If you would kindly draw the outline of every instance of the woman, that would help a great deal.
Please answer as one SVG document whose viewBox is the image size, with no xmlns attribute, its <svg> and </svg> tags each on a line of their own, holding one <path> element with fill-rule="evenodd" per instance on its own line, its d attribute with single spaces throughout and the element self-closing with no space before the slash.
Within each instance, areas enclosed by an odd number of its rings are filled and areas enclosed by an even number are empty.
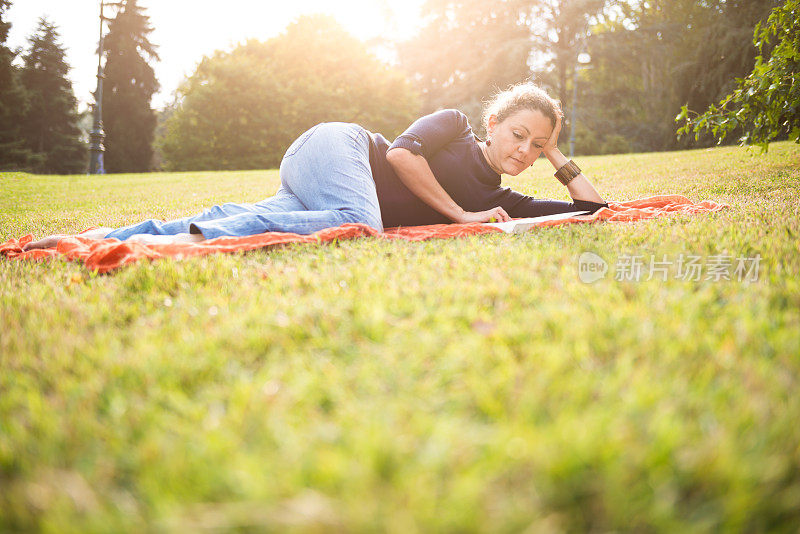
<svg viewBox="0 0 800 534">
<path fill-rule="evenodd" d="M 485 142 L 474 135 L 464 114 L 454 109 L 442 110 L 418 119 L 391 144 L 382 135 L 369 132 L 357 124 L 321 123 L 304 132 L 288 149 L 280 165 L 281 186 L 274 196 L 253 204 L 226 204 L 212 207 L 197 215 L 171 221 L 150 220 L 118 229 L 103 228 L 81 236 L 150 242 L 197 241 L 224 236 L 242 236 L 274 231 L 307 234 L 348 223 L 364 223 L 379 231 L 393 226 L 500 221 L 581 210 L 595 211 L 607 205 L 577 166 L 567 160 L 557 147 L 562 115 L 559 103 L 533 84 L 523 83 L 497 94 L 484 111 Z M 501 174 L 518 175 L 537 160 L 542 152 L 554 166 L 557 178 L 566 186 L 574 202 L 535 199 L 501 186 Z M 66 235 L 56 235 L 28 244 L 25 249 L 52 247 Z"/>
</svg>

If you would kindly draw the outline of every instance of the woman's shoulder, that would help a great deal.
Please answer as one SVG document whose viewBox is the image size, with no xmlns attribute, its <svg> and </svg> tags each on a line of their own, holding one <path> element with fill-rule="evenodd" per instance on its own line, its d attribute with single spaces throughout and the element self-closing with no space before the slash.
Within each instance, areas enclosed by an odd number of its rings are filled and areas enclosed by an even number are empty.
<svg viewBox="0 0 800 534">
<path fill-rule="evenodd" d="M 455 108 L 445 108 L 431 113 L 427 116 L 445 119 L 454 119 L 460 121 L 468 122 L 468 118 L 466 114 L 459 110 Z"/>
<path fill-rule="evenodd" d="M 466 114 L 459 110 L 454 108 L 447 108 L 435 111 L 418 119 L 417 123 L 422 123 L 437 131 L 441 130 L 449 132 L 452 134 L 459 134 L 467 136 L 472 134 L 472 129 Z"/>
</svg>

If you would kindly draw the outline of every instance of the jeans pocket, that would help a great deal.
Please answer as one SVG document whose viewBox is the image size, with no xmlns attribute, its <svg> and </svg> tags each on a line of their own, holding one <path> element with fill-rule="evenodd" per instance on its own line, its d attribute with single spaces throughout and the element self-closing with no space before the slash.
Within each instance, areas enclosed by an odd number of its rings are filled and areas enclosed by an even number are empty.
<svg viewBox="0 0 800 534">
<path fill-rule="evenodd" d="M 290 146 L 285 153 L 284 158 L 294 155 L 306 142 L 316 130 L 318 128 L 325 123 L 321 123 L 312 127 L 299 136 Z"/>
</svg>

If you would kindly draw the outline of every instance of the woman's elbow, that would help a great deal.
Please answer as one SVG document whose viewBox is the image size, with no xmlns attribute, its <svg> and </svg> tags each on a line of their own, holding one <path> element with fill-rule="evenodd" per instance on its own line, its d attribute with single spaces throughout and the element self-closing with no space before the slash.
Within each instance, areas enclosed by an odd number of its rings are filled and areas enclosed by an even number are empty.
<svg viewBox="0 0 800 534">
<path fill-rule="evenodd" d="M 386 154 L 386 159 L 393 167 L 398 164 L 402 164 L 403 161 L 408 161 L 409 157 L 413 157 L 413 154 L 407 149 L 400 147 L 395 147 L 388 150 Z"/>
</svg>

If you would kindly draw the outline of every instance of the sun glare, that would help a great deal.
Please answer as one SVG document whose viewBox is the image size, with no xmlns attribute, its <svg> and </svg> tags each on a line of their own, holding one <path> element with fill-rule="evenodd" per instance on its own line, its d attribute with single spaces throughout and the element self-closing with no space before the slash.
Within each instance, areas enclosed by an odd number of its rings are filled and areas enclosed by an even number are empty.
<svg viewBox="0 0 800 534">
<path fill-rule="evenodd" d="M 401 4 L 387 0 L 310 0 L 291 2 L 228 0 L 222 3 L 205 0 L 139 0 L 139 5 L 145 7 L 154 29 L 150 40 L 157 45 L 161 61 L 154 65 L 162 90 L 154 96 L 153 106 L 160 107 L 171 100 L 171 95 L 184 77 L 192 73 L 203 56 L 212 54 L 216 50 L 226 50 L 251 38 L 265 40 L 280 34 L 292 21 L 305 14 L 320 13 L 330 14 L 350 33 L 357 38 L 368 42 L 403 40 L 413 36 L 419 29 L 419 12 L 423 0 L 407 0 Z M 60 0 L 40 0 L 36 2 L 15 0 L 9 13 L 12 27 L 9 43 L 12 47 L 26 45 L 26 37 L 34 31 L 39 17 L 45 15 L 58 26 L 66 49 L 76 96 L 84 104 L 89 103 L 95 84 L 98 0 L 77 0 L 68 4 Z"/>
</svg>

